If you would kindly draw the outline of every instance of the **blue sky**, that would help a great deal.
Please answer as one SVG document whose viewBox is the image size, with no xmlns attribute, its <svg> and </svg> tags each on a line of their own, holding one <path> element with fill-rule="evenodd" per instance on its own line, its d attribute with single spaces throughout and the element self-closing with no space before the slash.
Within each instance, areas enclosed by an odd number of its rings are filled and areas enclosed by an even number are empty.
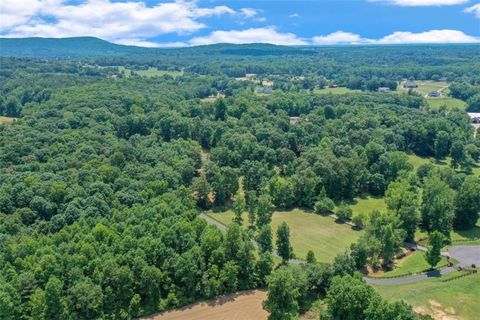
<svg viewBox="0 0 480 320">
<path fill-rule="evenodd" d="M 239 43 L 264 42 L 289 45 L 369 44 L 480 42 L 480 2 L 476 0 L 314 0 L 307 1 L 295 0 L 272 1 L 268 0 L 246 1 L 232 0 L 228 1 L 214 0 L 180 1 L 98 0 L 1 0 L 0 5 L 0 37 L 27 37 L 32 36 L 49 37 L 94 36 L 118 43 L 148 46 L 174 46 L 197 45 L 222 42 Z"/>
</svg>

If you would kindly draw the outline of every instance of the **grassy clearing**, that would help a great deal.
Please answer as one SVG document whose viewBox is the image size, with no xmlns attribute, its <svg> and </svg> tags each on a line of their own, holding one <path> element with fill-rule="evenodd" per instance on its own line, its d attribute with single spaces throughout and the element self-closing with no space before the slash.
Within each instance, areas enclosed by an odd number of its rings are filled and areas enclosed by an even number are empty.
<svg viewBox="0 0 480 320">
<path fill-rule="evenodd" d="M 456 109 L 465 110 L 466 104 L 464 101 L 458 99 L 447 97 L 445 98 L 428 98 L 427 101 L 430 107 L 435 110 L 438 110 L 441 106 L 446 105 L 448 110 L 449 109 Z"/>
<path fill-rule="evenodd" d="M 17 118 L 9 117 L 0 116 L 0 123 L 9 123 L 13 122 L 17 120 Z"/>
<path fill-rule="evenodd" d="M 480 220 L 475 227 L 468 230 L 453 230 L 450 235 L 454 245 L 459 245 L 466 244 L 464 245 L 480 244 Z M 428 239 L 428 233 L 424 231 L 417 230 L 415 235 L 416 241 L 420 242 L 425 243 L 426 239 Z"/>
<path fill-rule="evenodd" d="M 362 92 L 359 90 L 355 90 L 349 89 L 345 87 L 341 87 L 333 88 L 328 87 L 328 88 L 319 89 L 315 89 L 314 92 L 320 94 L 338 94 L 355 93 Z"/>
<path fill-rule="evenodd" d="M 332 262 L 335 256 L 344 251 L 361 236 L 362 232 L 353 230 L 350 226 L 336 222 L 331 218 L 309 213 L 299 209 L 295 209 L 290 211 L 278 211 L 273 214 L 272 221 L 272 226 L 274 233 L 274 239 L 276 238 L 275 233 L 278 226 L 284 221 L 289 225 L 291 233 L 291 243 L 297 258 L 305 259 L 308 251 L 312 250 L 319 262 Z M 233 211 L 228 211 L 216 213 L 212 212 L 207 213 L 209 216 L 225 224 L 231 223 L 233 216 Z M 244 213 L 244 222 L 246 226 L 247 215 Z"/>
<path fill-rule="evenodd" d="M 408 156 L 408 160 L 410 164 L 414 167 L 414 171 L 415 170 L 419 167 L 424 164 L 427 164 L 432 162 L 430 158 L 419 157 L 419 156 L 413 154 L 409 154 Z"/>
<path fill-rule="evenodd" d="M 449 84 L 446 82 L 438 82 L 427 80 L 425 81 L 415 81 L 418 87 L 414 89 L 412 89 L 422 95 L 425 95 L 433 91 L 441 91 L 445 94 Z M 408 90 L 403 88 L 404 82 L 400 82 L 400 88 L 405 91 L 409 91 Z"/>
<path fill-rule="evenodd" d="M 437 91 L 444 90 L 443 88 L 448 88 L 449 84 L 446 82 L 425 81 L 417 81 L 418 89 L 417 87 L 416 91 L 424 95 L 429 93 L 433 91 Z"/>
<path fill-rule="evenodd" d="M 376 197 L 369 195 L 358 197 L 349 202 L 345 203 L 352 209 L 353 216 L 358 216 L 356 215 L 362 214 L 368 217 L 371 212 L 375 210 L 383 211 L 387 210 L 385 202 L 383 197 Z"/>
<path fill-rule="evenodd" d="M 169 75 L 173 77 L 180 76 L 184 73 L 180 71 L 174 71 L 162 70 L 158 70 L 160 69 L 150 67 L 149 69 L 145 70 L 137 70 L 134 72 L 141 76 L 150 77 L 154 77 L 158 76 Z"/>
<path fill-rule="evenodd" d="M 382 286 L 378 285 L 374 286 L 379 293 L 386 298 L 393 301 L 398 300 L 404 300 L 413 305 L 417 311 L 428 313 L 436 319 L 457 319 L 472 320 L 477 319 L 480 312 L 480 305 L 479 301 L 480 293 L 480 274 L 465 277 L 447 282 L 442 282 L 441 280 L 459 275 L 458 271 L 442 277 L 430 279 L 396 286 Z"/>
<path fill-rule="evenodd" d="M 409 154 L 408 156 L 408 160 L 413 166 L 415 171 L 420 165 L 431 163 L 437 166 L 450 166 L 451 161 L 450 157 L 440 160 L 434 159 L 436 158 L 421 157 L 413 154 Z"/>
<path fill-rule="evenodd" d="M 132 76 L 132 72 L 139 75 L 139 76 L 148 77 L 156 77 L 166 75 L 170 75 L 173 77 L 179 76 L 183 74 L 183 72 L 179 71 L 160 70 L 155 67 L 149 67 L 148 69 L 144 70 L 133 70 L 126 68 L 123 66 L 119 66 L 118 69 L 120 72 L 124 72 L 126 77 Z"/>
<path fill-rule="evenodd" d="M 372 274 L 372 276 L 385 277 L 390 277 L 403 275 L 411 273 L 418 273 L 430 270 L 429 264 L 425 261 L 424 254 L 425 253 L 417 251 L 409 254 L 403 258 L 396 261 L 395 264 L 395 268 L 392 270 L 387 272 L 376 274 Z M 436 268 L 440 268 L 447 265 L 447 260 L 443 256 Z"/>
</svg>

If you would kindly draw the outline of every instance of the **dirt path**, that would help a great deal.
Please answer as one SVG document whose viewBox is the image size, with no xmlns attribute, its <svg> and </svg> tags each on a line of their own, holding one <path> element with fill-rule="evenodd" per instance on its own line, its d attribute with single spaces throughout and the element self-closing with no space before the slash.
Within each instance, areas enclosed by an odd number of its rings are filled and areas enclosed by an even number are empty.
<svg viewBox="0 0 480 320">
<path fill-rule="evenodd" d="M 266 298 L 266 291 L 255 290 L 251 290 L 223 296 L 207 301 L 198 303 L 168 312 L 154 315 L 140 319 L 147 320 L 221 320 L 266 320 L 269 314 L 262 308 L 262 303 Z"/>
</svg>

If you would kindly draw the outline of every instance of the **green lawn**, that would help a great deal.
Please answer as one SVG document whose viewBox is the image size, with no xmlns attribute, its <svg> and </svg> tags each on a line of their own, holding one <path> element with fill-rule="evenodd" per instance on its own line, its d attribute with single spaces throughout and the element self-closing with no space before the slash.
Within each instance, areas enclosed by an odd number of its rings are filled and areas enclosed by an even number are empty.
<svg viewBox="0 0 480 320">
<path fill-rule="evenodd" d="M 119 66 L 118 69 L 125 72 L 125 76 L 130 76 L 133 72 L 141 76 L 147 77 L 151 77 L 160 76 L 167 74 L 173 76 L 171 77 L 175 77 L 183 74 L 182 73 L 181 71 L 176 71 L 160 70 L 154 67 L 150 67 L 146 70 L 133 70 L 126 68 L 123 66 Z"/>
<path fill-rule="evenodd" d="M 345 87 L 340 87 L 334 88 L 326 87 L 328 88 L 319 89 L 315 89 L 314 92 L 320 94 L 344 94 L 349 93 L 362 92 L 359 90 L 352 90 Z"/>
<path fill-rule="evenodd" d="M 383 197 L 376 197 L 368 195 L 364 196 L 358 197 L 346 204 L 351 208 L 353 212 L 353 217 L 359 214 L 363 214 L 367 217 L 373 210 L 385 211 L 387 208 Z"/>
<path fill-rule="evenodd" d="M 464 101 L 458 99 L 447 97 L 443 98 L 428 98 L 427 101 L 429 105 L 432 109 L 438 110 L 441 106 L 446 105 L 448 109 L 458 109 L 465 110 L 466 104 Z"/>
<path fill-rule="evenodd" d="M 431 163 L 431 159 L 429 158 L 420 157 L 414 154 L 410 154 L 409 153 L 408 158 L 409 163 L 413 165 L 415 171 L 418 167 L 419 167 L 424 164 Z"/>
<path fill-rule="evenodd" d="M 422 164 L 432 163 L 437 166 L 449 166 L 452 158 L 448 157 L 447 158 L 440 160 L 436 160 L 435 158 L 421 157 L 414 154 L 410 154 L 408 155 L 409 161 L 413 166 L 415 171 Z"/>
<path fill-rule="evenodd" d="M 451 233 L 451 240 L 453 241 L 453 245 L 462 245 L 464 241 L 466 245 L 475 244 L 480 244 L 480 219 L 475 227 L 468 230 L 453 230 Z M 417 230 L 415 237 L 417 241 L 424 242 L 424 240 L 428 238 L 427 232 Z M 454 242 L 457 241 L 457 243 Z"/>
<path fill-rule="evenodd" d="M 396 261 L 394 269 L 390 271 L 379 274 L 372 276 L 385 277 L 390 277 L 408 274 L 411 273 L 419 273 L 424 271 L 428 271 L 430 268 L 429 264 L 425 261 L 424 254 L 425 253 L 417 251 L 418 252 L 411 253 L 405 257 L 401 259 Z M 448 261 L 443 256 L 436 268 L 440 268 L 446 266 Z"/>
<path fill-rule="evenodd" d="M 319 262 L 332 262 L 335 256 L 344 251 L 361 236 L 362 231 L 355 231 L 348 225 L 337 223 L 331 218 L 309 213 L 299 209 L 295 209 L 290 211 L 278 211 L 273 214 L 272 221 L 272 226 L 274 233 L 274 239 L 277 227 L 284 221 L 289 225 L 291 234 L 291 243 L 297 258 L 305 259 L 308 250 L 312 250 Z M 209 216 L 225 224 L 231 223 L 233 216 L 233 212 L 229 210 L 221 213 L 207 212 Z M 244 221 L 246 225 L 247 217 L 244 213 Z"/>
<path fill-rule="evenodd" d="M 480 274 L 465 277 L 447 282 L 442 282 L 441 279 L 447 279 L 455 276 L 460 273 L 454 272 L 443 277 L 424 280 L 407 284 L 392 286 L 382 286 L 378 285 L 374 286 L 379 293 L 386 298 L 393 301 L 400 300 L 404 300 L 413 305 L 417 311 L 429 312 L 435 319 L 453 319 L 476 320 L 480 313 L 480 305 L 479 301 L 480 293 Z M 441 318 L 441 312 L 446 313 Z M 449 315 L 454 317 L 447 318 Z"/>
<path fill-rule="evenodd" d="M 159 70 L 160 69 L 150 67 L 149 69 L 145 70 L 135 70 L 134 72 L 140 75 L 140 76 L 151 77 L 167 75 L 174 77 L 182 75 L 182 73 L 181 71 L 177 71 Z"/>
<path fill-rule="evenodd" d="M 419 80 L 414 82 L 419 86 L 413 90 L 423 95 L 425 95 L 429 93 L 429 92 L 442 90 L 443 94 L 448 92 L 446 87 L 448 86 L 448 82 L 437 82 L 428 80 L 422 81 Z M 400 87 L 405 91 L 408 91 L 405 89 L 403 89 L 403 83 L 404 82 L 400 83 Z M 446 88 L 444 89 L 441 88 Z"/>
</svg>

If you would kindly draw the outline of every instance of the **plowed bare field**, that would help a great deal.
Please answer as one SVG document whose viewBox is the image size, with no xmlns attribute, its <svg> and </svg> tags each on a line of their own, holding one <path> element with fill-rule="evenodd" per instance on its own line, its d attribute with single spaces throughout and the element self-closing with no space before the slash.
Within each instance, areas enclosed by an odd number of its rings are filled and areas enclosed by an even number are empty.
<svg viewBox="0 0 480 320">
<path fill-rule="evenodd" d="M 175 310 L 150 316 L 142 319 L 147 320 L 267 320 L 268 314 L 262 307 L 262 301 L 266 299 L 266 291 L 252 290 L 229 295 L 223 296 L 207 301 L 198 303 Z"/>
</svg>

